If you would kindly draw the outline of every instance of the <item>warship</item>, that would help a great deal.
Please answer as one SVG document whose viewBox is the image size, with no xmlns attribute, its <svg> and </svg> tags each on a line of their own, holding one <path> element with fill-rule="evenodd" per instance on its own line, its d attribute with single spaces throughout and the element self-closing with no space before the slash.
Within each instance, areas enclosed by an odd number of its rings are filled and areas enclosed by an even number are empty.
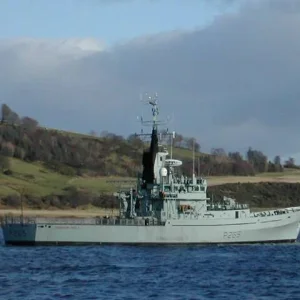
<svg viewBox="0 0 300 300">
<path fill-rule="evenodd" d="M 152 110 L 152 119 L 148 121 L 141 120 L 144 125 L 152 126 L 152 132 L 146 135 L 151 138 L 149 148 L 143 152 L 141 170 L 134 185 L 126 190 L 119 190 L 115 195 L 119 202 L 119 216 L 84 218 L 32 218 L 6 215 L 2 221 L 2 227 L 5 245 L 40 245 L 100 244 L 127 244 L 134 245 L 143 244 L 152 245 L 161 244 L 165 245 L 180 244 L 222 244 L 296 242 L 299 233 L 300 207 L 294 207 L 256 212 L 251 211 L 248 204 L 241 204 L 233 198 L 225 197 L 218 201 L 208 198 L 207 192 L 208 184 L 207 179 L 195 175 L 195 154 L 193 150 L 193 170 L 189 177 L 181 172 L 182 161 L 172 158 L 172 143 L 175 133 L 167 131 L 161 132 L 158 128 L 163 122 L 158 120 L 159 113 L 157 99 L 157 95 L 146 99 Z M 160 143 L 162 133 L 171 140 L 170 155 L 167 148 Z"/>
</svg>

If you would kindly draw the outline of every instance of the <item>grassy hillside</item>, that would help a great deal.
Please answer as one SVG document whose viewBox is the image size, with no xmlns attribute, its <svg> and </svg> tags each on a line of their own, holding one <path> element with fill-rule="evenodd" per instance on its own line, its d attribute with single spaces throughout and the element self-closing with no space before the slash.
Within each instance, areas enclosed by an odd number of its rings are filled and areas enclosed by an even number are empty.
<svg viewBox="0 0 300 300">
<path fill-rule="evenodd" d="M 51 194 L 62 195 L 71 187 L 83 189 L 87 189 L 92 192 L 98 193 L 113 192 L 115 185 L 106 181 L 119 180 L 126 180 L 126 178 L 110 177 L 90 177 L 70 176 L 62 175 L 47 168 L 38 162 L 29 163 L 15 158 L 10 158 L 12 175 L 7 175 L 0 173 L 0 197 L 15 194 L 19 194 L 23 193 L 39 197 L 46 196 Z"/>
</svg>

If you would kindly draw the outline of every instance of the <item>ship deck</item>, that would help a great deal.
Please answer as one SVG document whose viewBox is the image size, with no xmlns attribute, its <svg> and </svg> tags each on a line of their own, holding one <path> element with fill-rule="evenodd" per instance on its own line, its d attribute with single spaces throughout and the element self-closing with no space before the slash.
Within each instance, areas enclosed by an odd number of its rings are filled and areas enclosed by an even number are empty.
<svg viewBox="0 0 300 300">
<path fill-rule="evenodd" d="M 111 217 L 105 218 L 107 217 L 71 218 L 46 218 L 38 217 L 4 216 L 1 220 L 1 225 L 20 224 L 32 224 L 43 225 L 47 224 L 56 225 L 110 225 L 133 226 L 164 226 L 166 222 L 162 222 L 156 219 L 149 217 L 140 218 L 132 219 Z"/>
</svg>

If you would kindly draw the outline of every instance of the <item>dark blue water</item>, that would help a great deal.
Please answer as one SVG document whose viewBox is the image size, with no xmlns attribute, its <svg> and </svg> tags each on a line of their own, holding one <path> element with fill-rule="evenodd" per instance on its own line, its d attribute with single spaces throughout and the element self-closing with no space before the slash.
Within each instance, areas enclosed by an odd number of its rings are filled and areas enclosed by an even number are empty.
<svg viewBox="0 0 300 300">
<path fill-rule="evenodd" d="M 274 245 L 187 247 L 136 247 L 114 246 L 48 247 L 9 247 L 0 245 L 0 300 L 31 299 L 179 299 L 300 299 L 300 243 L 290 245 Z"/>
</svg>

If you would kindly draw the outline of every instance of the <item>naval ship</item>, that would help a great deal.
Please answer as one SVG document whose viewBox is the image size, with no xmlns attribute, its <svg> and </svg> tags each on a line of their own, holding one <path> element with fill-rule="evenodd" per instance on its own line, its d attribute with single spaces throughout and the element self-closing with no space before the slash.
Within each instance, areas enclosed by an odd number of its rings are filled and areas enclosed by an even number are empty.
<svg viewBox="0 0 300 300">
<path fill-rule="evenodd" d="M 121 190 L 115 193 L 120 205 L 118 217 L 70 218 L 57 218 L 53 219 L 45 218 L 25 218 L 21 213 L 20 217 L 5 216 L 2 222 L 2 227 L 5 244 L 10 245 L 40 245 L 91 244 L 128 244 L 132 245 L 145 244 L 152 245 L 161 244 L 165 245 L 178 244 L 223 244 L 296 242 L 299 231 L 300 207 L 296 207 L 256 212 L 252 212 L 247 204 L 242 204 L 234 199 L 226 197 L 219 201 L 214 201 L 207 196 L 208 183 L 206 179 L 195 176 L 194 167 L 189 177 L 180 172 L 181 161 L 173 158 L 166 148 L 158 142 L 162 139 L 158 127 L 163 123 L 157 119 L 159 113 L 157 97 L 149 97 L 146 103 L 151 105 L 152 117 L 150 121 L 142 121 L 142 123 L 152 126 L 152 132 L 148 134 L 150 141 L 149 148 L 143 152 L 141 173 L 137 176 L 136 184 L 127 190 Z M 175 132 L 164 132 L 173 140 Z"/>
</svg>

